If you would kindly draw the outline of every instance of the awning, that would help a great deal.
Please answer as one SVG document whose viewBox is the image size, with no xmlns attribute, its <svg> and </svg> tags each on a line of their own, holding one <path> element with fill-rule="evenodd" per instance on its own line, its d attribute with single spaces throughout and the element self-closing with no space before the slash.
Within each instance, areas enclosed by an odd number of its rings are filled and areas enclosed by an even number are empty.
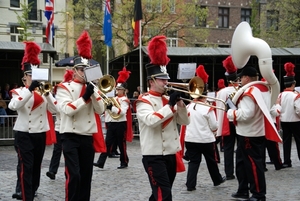
<svg viewBox="0 0 300 201">
<path fill-rule="evenodd" d="M 24 51 L 25 47 L 25 44 L 21 42 L 14 42 L 0 41 L 0 51 L 5 51 L 14 52 L 18 51 L 20 52 Z M 47 43 L 37 43 L 41 48 L 41 52 L 44 53 L 56 54 L 57 51 L 54 48 L 54 47 Z"/>
</svg>

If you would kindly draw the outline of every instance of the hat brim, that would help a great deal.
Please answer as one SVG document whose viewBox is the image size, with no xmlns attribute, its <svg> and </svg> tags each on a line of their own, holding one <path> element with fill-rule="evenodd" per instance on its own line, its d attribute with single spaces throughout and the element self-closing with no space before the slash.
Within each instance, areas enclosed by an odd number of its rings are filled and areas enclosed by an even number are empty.
<svg viewBox="0 0 300 201">
<path fill-rule="evenodd" d="M 162 74 L 164 75 L 159 75 L 155 76 L 157 75 L 148 76 L 148 79 L 156 78 L 157 79 L 170 79 L 170 78 L 168 74 Z"/>
</svg>

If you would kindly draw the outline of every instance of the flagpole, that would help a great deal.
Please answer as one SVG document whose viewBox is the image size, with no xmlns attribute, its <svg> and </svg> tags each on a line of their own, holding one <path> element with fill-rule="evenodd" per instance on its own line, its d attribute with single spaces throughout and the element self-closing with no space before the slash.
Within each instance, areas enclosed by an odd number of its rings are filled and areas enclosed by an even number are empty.
<svg viewBox="0 0 300 201">
<path fill-rule="evenodd" d="M 107 62 L 106 67 L 106 71 L 107 73 L 105 74 L 109 74 L 109 48 L 110 47 L 106 46 L 107 48 L 106 49 L 106 53 L 107 59 L 106 60 Z"/>
<path fill-rule="evenodd" d="M 141 24 L 142 20 L 140 20 L 139 27 L 139 62 L 140 66 L 139 64 L 140 72 L 140 90 L 142 94 L 145 91 L 143 85 L 144 81 L 143 76 L 143 68 L 142 53 L 142 45 L 141 32 L 142 32 L 141 28 Z"/>
</svg>

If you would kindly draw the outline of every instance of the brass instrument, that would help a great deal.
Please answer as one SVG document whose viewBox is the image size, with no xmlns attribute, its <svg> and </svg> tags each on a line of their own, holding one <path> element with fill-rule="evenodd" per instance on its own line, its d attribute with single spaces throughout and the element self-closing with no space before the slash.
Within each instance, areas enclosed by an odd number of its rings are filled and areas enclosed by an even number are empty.
<svg viewBox="0 0 300 201">
<path fill-rule="evenodd" d="M 165 86 L 166 90 L 173 90 L 181 92 L 187 93 L 193 98 L 198 98 L 200 97 L 212 99 L 216 101 L 220 101 L 223 103 L 224 107 L 219 107 L 211 105 L 201 102 L 194 102 L 197 104 L 201 104 L 207 106 L 213 107 L 213 108 L 222 110 L 226 111 L 226 104 L 223 100 L 207 96 L 203 95 L 202 94 L 204 90 L 204 84 L 203 80 L 199 77 L 195 76 L 188 82 L 190 83 L 182 83 L 168 82 L 167 86 Z M 179 98 L 182 99 L 182 100 L 192 102 L 192 100 L 183 98 Z M 180 88 L 182 89 L 177 89 Z M 181 90 L 184 89 L 186 90 Z"/>
<path fill-rule="evenodd" d="M 232 100 L 234 96 L 239 89 L 240 87 L 240 83 L 237 84 L 239 84 L 237 88 L 234 84 L 234 83 L 235 82 L 229 81 L 232 85 L 234 87 L 235 91 L 232 92 L 228 97 Z"/>
<path fill-rule="evenodd" d="M 40 85 L 39 90 L 41 94 L 50 93 L 51 92 L 53 87 L 51 83 L 47 82 L 41 82 Z"/>
<path fill-rule="evenodd" d="M 115 81 L 114 77 L 110 75 L 105 75 L 98 80 L 97 81 L 97 87 L 94 82 L 90 82 L 96 89 L 98 94 L 100 95 L 106 106 L 111 105 L 112 105 L 120 109 L 121 107 L 114 97 L 109 97 L 105 94 L 111 92 L 114 88 L 116 82 Z M 120 118 L 120 115 L 118 114 L 114 115 L 111 110 L 107 110 L 108 114 L 114 119 L 116 120 Z"/>
</svg>

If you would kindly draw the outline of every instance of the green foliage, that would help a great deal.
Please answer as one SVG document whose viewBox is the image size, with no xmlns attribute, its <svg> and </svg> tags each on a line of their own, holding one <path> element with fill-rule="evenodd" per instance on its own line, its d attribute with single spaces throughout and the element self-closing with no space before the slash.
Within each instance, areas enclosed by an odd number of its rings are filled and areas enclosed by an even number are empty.
<svg viewBox="0 0 300 201">
<path fill-rule="evenodd" d="M 17 14 L 17 19 L 20 26 L 22 30 L 23 31 L 19 31 L 22 39 L 22 41 L 31 41 L 35 40 L 32 38 L 28 38 L 32 35 L 31 34 L 28 30 L 30 28 L 29 15 L 30 12 L 32 7 L 32 1 L 30 4 L 26 4 L 26 0 L 23 0 L 23 3 L 20 3 L 22 10 L 21 16 L 18 12 L 15 11 L 16 16 Z"/>
</svg>

